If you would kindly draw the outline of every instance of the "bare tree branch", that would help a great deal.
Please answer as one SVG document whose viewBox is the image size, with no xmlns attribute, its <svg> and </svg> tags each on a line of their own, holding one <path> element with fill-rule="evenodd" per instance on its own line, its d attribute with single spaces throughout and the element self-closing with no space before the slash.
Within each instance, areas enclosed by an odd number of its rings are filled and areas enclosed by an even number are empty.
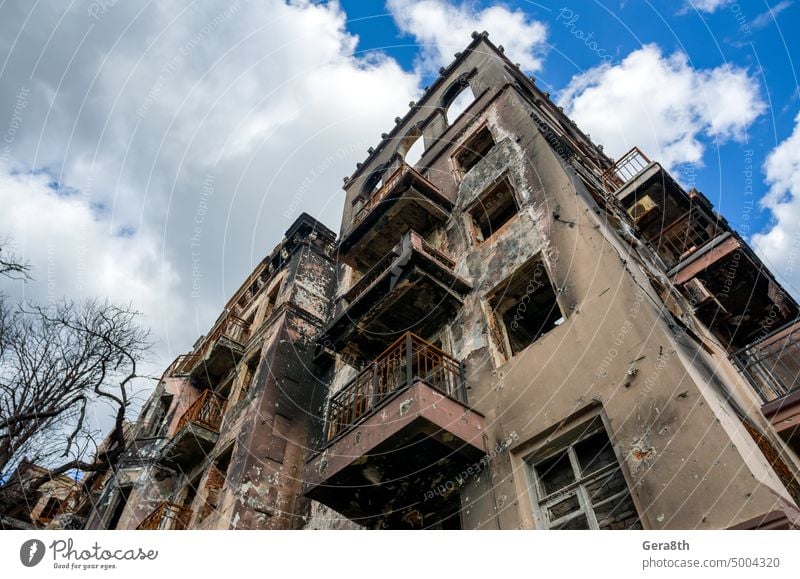
<svg viewBox="0 0 800 579">
<path fill-rule="evenodd" d="M 96 473 L 113 468 L 126 449 L 125 420 L 138 367 L 150 349 L 149 332 L 139 326 L 140 315 L 130 307 L 117 306 L 106 301 L 92 300 L 79 303 L 66 301 L 50 306 L 31 305 L 12 309 L 0 295 L 0 481 L 8 477 L 9 472 L 24 456 L 47 460 L 49 473 L 26 483 L 26 492 L 33 492 L 53 477 L 77 470 Z M 86 432 L 86 415 L 89 404 L 105 401 L 112 406 L 114 425 L 101 450 L 89 453 L 90 445 L 84 441 L 92 436 Z M 51 467 L 57 457 L 71 459 L 63 464 Z"/>
<path fill-rule="evenodd" d="M 30 272 L 30 265 L 26 262 L 20 261 L 14 253 L 6 250 L 5 255 L 3 252 L 5 247 L 10 246 L 12 242 L 11 238 L 7 236 L 0 240 L 0 275 L 13 279 L 20 280 L 27 280 L 31 279 Z"/>
</svg>

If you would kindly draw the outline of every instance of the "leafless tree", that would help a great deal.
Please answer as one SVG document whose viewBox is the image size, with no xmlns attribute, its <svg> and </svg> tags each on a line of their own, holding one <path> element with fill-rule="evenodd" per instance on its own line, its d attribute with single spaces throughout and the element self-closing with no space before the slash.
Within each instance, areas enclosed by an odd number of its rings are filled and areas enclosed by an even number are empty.
<svg viewBox="0 0 800 579">
<path fill-rule="evenodd" d="M 150 348 L 149 332 L 141 327 L 138 313 L 131 308 L 99 300 L 79 302 L 64 301 L 50 306 L 12 305 L 0 293 L 0 484 L 23 457 L 44 463 L 50 469 L 48 476 L 26 483 L 26 492 L 33 492 L 52 477 L 78 470 L 90 473 L 99 473 L 112 468 L 125 451 L 125 416 L 130 404 L 137 373 Z M 105 444 L 99 447 L 91 439 L 92 432 L 86 413 L 105 404 L 111 406 L 114 424 Z M 27 268 L 12 260 L 8 273 L 0 268 L 0 274 L 19 279 L 19 275 L 27 276 Z M 0 513 L 5 509 L 0 495 Z"/>
<path fill-rule="evenodd" d="M 20 261 L 15 254 L 7 249 L 11 244 L 11 237 L 5 237 L 0 240 L 0 275 L 13 279 L 30 279 L 30 265 L 26 262 Z"/>
</svg>

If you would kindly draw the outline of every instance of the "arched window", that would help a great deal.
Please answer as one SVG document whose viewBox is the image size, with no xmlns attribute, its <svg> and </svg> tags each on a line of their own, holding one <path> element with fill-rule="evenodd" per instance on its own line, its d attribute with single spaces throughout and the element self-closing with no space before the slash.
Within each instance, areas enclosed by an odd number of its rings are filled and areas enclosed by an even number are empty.
<svg viewBox="0 0 800 579">
<path fill-rule="evenodd" d="M 404 158 L 407 164 L 413 167 L 418 163 L 425 151 L 425 147 L 424 140 L 420 135 L 414 142 L 405 155 Z"/>
<path fill-rule="evenodd" d="M 425 151 L 425 142 L 420 129 L 416 127 L 411 129 L 401 141 L 398 147 L 397 152 L 409 166 L 413 167 L 418 163 Z"/>
<path fill-rule="evenodd" d="M 468 75 L 466 72 L 453 82 L 444 93 L 442 97 L 441 105 L 446 111 L 446 118 L 448 125 L 452 124 L 469 106 L 475 100 L 475 96 L 469 82 Z"/>
<path fill-rule="evenodd" d="M 375 169 L 366 177 L 362 191 L 361 196 L 365 198 L 369 197 L 370 195 L 381 187 L 383 183 L 383 178 L 388 166 L 387 164 L 383 164 Z"/>
<path fill-rule="evenodd" d="M 452 124 L 470 105 L 476 98 L 469 87 L 460 92 L 457 96 L 446 110 L 446 116 L 448 125 Z"/>
</svg>

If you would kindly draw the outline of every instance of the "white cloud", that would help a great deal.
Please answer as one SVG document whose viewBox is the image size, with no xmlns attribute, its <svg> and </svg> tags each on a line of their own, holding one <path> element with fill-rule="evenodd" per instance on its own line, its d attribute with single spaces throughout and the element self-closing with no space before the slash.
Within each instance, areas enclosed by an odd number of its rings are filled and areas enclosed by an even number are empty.
<svg viewBox="0 0 800 579">
<path fill-rule="evenodd" d="M 764 112 L 765 106 L 758 89 L 758 82 L 743 69 L 727 64 L 711 69 L 694 69 L 682 52 L 665 57 L 658 46 L 648 45 L 631 53 L 618 65 L 602 65 L 576 76 L 559 96 L 559 100 L 569 115 L 615 158 L 636 145 L 669 169 L 683 163 L 702 163 L 706 139 L 715 139 L 721 142 L 745 139 L 747 127 Z"/>
<path fill-rule="evenodd" d="M 74 299 L 111 296 L 120 304 L 133 303 L 142 311 L 147 313 L 157 335 L 164 336 L 163 312 L 170 311 L 179 318 L 186 312 L 175 292 L 178 276 L 171 263 L 164 259 L 159 234 L 140 223 L 124 229 L 111 230 L 109 220 L 103 218 L 86 197 L 76 191 L 62 191 L 46 172 L 32 173 L 0 174 L 0 186 L 4 208 L 0 215 L 0 231 L 10 234 L 21 258 L 31 264 L 33 281 L 26 283 L 11 283 L 7 286 L 22 291 L 25 299 L 41 303 L 53 303 L 65 296 Z"/>
<path fill-rule="evenodd" d="M 141 309 L 160 342 L 155 370 L 191 347 L 196 337 L 208 330 L 226 300 L 254 266 L 271 249 L 301 210 L 311 213 L 336 230 L 343 201 L 342 180 L 418 92 L 417 79 L 388 57 L 356 57 L 357 38 L 345 31 L 346 16 L 337 3 L 270 0 L 226 4 L 152 3 L 143 8 L 119 1 L 93 17 L 84 5 L 66 6 L 54 0 L 36 6 L 4 4 L 0 11 L 0 139 L 14 122 L 13 139 L 0 161 L 1 232 L 15 235 L 17 253 L 26 254 L 35 268 L 36 282 L 2 287 L 15 298 L 24 291 L 47 300 L 47 280 L 56 279 L 52 292 L 72 298 L 99 293 Z M 198 295 L 193 295 L 193 267 L 200 273 Z M 14 118 L 18 94 L 23 89 L 25 104 Z M 50 183 L 60 183 L 61 196 L 52 191 Z M 202 193 L 209 182 L 213 193 Z"/>
<path fill-rule="evenodd" d="M 778 16 L 793 5 L 792 0 L 783 0 L 777 4 L 768 8 L 767 10 L 753 19 L 751 26 L 754 29 L 761 29 L 777 21 Z"/>
<path fill-rule="evenodd" d="M 798 114 L 792 134 L 775 148 L 767 158 L 764 167 L 766 182 L 769 186 L 768 194 L 762 199 L 761 206 L 770 210 L 775 219 L 766 232 L 753 236 L 753 244 L 759 254 L 765 258 L 775 273 L 789 284 L 793 293 L 798 296 L 800 285 L 800 114 Z"/>
<path fill-rule="evenodd" d="M 701 12 L 712 13 L 723 7 L 733 3 L 734 0 L 688 0 L 688 1 L 685 7 L 685 12 L 693 9 Z"/>
<path fill-rule="evenodd" d="M 512 61 L 517 62 L 526 70 L 535 71 L 541 68 L 541 58 L 545 49 L 547 30 L 544 24 L 531 18 L 523 12 L 502 6 L 493 6 L 480 10 L 471 2 L 452 3 L 445 0 L 387 0 L 387 6 L 401 30 L 414 36 L 421 45 L 420 72 L 430 73 L 451 62 L 454 53 L 461 50 L 470 42 L 472 31 L 489 31 L 493 42 L 504 46 L 506 53 Z"/>
</svg>

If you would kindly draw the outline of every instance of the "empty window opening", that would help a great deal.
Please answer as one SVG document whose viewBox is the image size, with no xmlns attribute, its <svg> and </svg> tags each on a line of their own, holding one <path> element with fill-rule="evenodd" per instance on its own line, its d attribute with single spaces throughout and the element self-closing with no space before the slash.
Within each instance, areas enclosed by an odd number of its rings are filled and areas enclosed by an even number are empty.
<svg viewBox="0 0 800 579">
<path fill-rule="evenodd" d="M 462 147 L 456 156 L 456 162 L 462 174 L 468 173 L 479 161 L 483 159 L 486 155 L 494 146 L 495 142 L 490 131 L 487 126 L 485 126 L 475 133 Z"/>
<path fill-rule="evenodd" d="M 238 399 L 239 401 L 246 397 L 248 393 L 251 389 L 255 381 L 259 358 L 256 354 L 250 358 L 245 365 L 244 374 L 240 388 Z"/>
<path fill-rule="evenodd" d="M 557 302 L 556 295 L 542 259 L 538 257 L 531 260 L 521 267 L 490 294 L 489 302 L 495 316 L 505 350 L 512 356 L 517 354 L 545 334 L 563 322 L 563 317 Z"/>
<path fill-rule="evenodd" d="M 561 443 L 555 445 L 558 449 L 541 458 L 529 459 L 539 523 L 542 527 L 552 529 L 597 529 L 601 530 L 622 529 L 642 529 L 641 524 L 619 463 L 609 438 L 599 418 L 595 418 L 586 425 L 564 436 Z"/>
<path fill-rule="evenodd" d="M 373 193 L 381 188 L 383 184 L 383 178 L 388 168 L 388 165 L 383 165 L 378 167 L 374 170 L 366 177 L 362 191 L 362 197 L 370 197 Z"/>
<path fill-rule="evenodd" d="M 425 143 L 420 129 L 416 127 L 410 130 L 402 139 L 398 148 L 397 152 L 404 160 L 407 165 L 414 167 L 419 161 L 423 155 L 426 149 Z"/>
<path fill-rule="evenodd" d="M 128 486 L 119 488 L 119 493 L 114 507 L 106 528 L 112 530 L 116 529 L 118 525 L 129 499 L 132 490 L 132 486 Z"/>
<path fill-rule="evenodd" d="M 446 117 L 448 125 L 450 125 L 463 114 L 476 98 L 471 88 L 467 85 L 464 89 L 459 92 L 452 100 L 447 107 L 446 112 Z"/>
<path fill-rule="evenodd" d="M 165 424 L 165 420 L 173 400 L 173 395 L 164 395 L 159 398 L 158 406 L 153 417 L 153 426 L 151 430 L 151 436 L 158 436 Z"/>
<path fill-rule="evenodd" d="M 469 215 L 473 224 L 475 240 L 480 243 L 488 239 L 513 218 L 517 214 L 518 209 L 513 190 L 507 178 L 502 180 L 480 196 L 469 211 Z"/>
</svg>

